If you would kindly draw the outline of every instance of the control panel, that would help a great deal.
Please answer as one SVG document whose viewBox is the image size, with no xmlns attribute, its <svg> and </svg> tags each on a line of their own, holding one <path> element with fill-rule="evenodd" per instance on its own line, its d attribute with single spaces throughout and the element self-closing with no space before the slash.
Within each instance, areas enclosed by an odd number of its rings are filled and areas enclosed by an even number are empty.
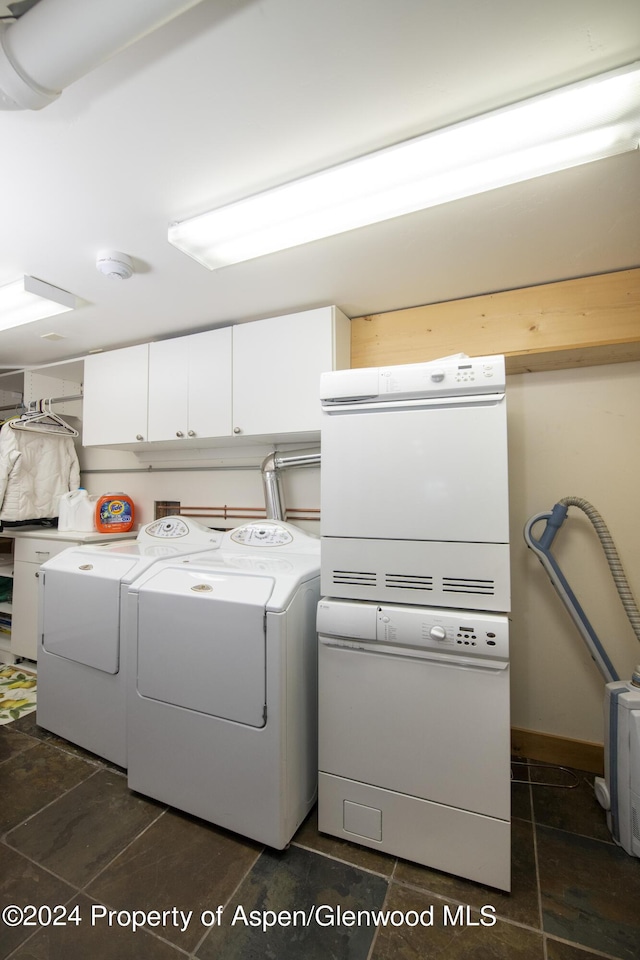
<svg viewBox="0 0 640 960">
<path fill-rule="evenodd" d="M 137 537 L 137 542 L 144 543 L 148 541 L 153 542 L 160 540 L 173 540 L 185 538 L 197 544 L 202 543 L 208 543 L 217 544 L 221 535 L 215 531 L 195 521 L 175 516 L 170 516 L 151 522 L 140 531 Z"/>
<path fill-rule="evenodd" d="M 490 656 L 496 658 L 508 658 L 508 621 L 506 616 L 475 613 L 455 612 L 434 608 L 415 608 L 388 605 L 378 607 L 376 639 L 382 643 L 459 653 L 468 656 Z"/>
<path fill-rule="evenodd" d="M 508 661 L 509 655 L 509 623 L 506 615 L 451 610 L 433 607 L 418 607 L 395 604 L 380 605 L 372 603 L 323 598 L 318 604 L 317 627 L 319 633 L 354 646 L 361 644 L 369 649 L 376 643 L 388 648 L 392 646 L 417 650 L 439 652 L 443 654 Z"/>
<path fill-rule="evenodd" d="M 276 547 L 291 543 L 293 539 L 292 534 L 283 526 L 274 523 L 252 522 L 236 529 L 230 535 L 230 539 L 235 542 L 247 546 Z"/>
<path fill-rule="evenodd" d="M 504 363 L 502 357 L 484 357 L 482 358 L 451 358 L 436 364 L 428 363 L 383 368 L 379 369 L 379 392 L 381 397 L 386 396 L 390 399 L 398 397 L 422 397 L 453 394 L 498 391 L 504 388 Z"/>
<path fill-rule="evenodd" d="M 145 535 L 153 538 L 174 539 L 184 537 L 189 534 L 189 526 L 183 519 L 176 517 L 168 517 L 153 522 L 144 528 Z"/>
<path fill-rule="evenodd" d="M 461 354 L 429 362 L 323 373 L 321 385 L 321 398 L 324 406 L 351 403 L 361 404 L 400 400 L 415 400 L 446 397 L 483 395 L 504 393 L 506 381 L 504 357 L 500 355 L 470 358 Z"/>
</svg>

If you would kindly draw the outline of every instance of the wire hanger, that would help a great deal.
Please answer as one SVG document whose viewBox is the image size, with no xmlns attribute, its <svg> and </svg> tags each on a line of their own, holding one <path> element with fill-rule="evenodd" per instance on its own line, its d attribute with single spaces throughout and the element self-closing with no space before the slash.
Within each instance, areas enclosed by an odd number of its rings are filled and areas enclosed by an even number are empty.
<svg viewBox="0 0 640 960">
<path fill-rule="evenodd" d="M 21 417 L 8 421 L 11 428 L 15 430 L 22 430 L 75 437 L 79 436 L 78 431 L 57 414 L 53 412 L 51 397 L 47 400 L 31 401 L 27 410 Z"/>
</svg>

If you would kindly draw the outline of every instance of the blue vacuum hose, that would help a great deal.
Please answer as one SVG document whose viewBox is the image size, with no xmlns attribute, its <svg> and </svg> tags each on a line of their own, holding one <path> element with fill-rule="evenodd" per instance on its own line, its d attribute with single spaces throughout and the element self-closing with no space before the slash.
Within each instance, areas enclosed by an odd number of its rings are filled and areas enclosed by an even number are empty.
<svg viewBox="0 0 640 960">
<path fill-rule="evenodd" d="M 615 583 L 630 620 L 634 611 L 637 618 L 636 624 L 640 624 L 640 615 L 633 599 L 616 550 L 608 530 L 598 512 L 587 501 L 573 497 L 566 497 L 554 505 L 551 512 L 536 514 L 528 520 L 524 528 L 524 540 L 541 562 L 553 585 L 583 638 L 606 683 L 619 680 L 619 676 L 588 618 L 551 552 L 551 546 L 567 515 L 569 505 L 578 506 L 586 512 L 593 524 L 604 548 Z M 533 527 L 543 521 L 547 521 L 539 539 L 534 536 Z"/>
</svg>

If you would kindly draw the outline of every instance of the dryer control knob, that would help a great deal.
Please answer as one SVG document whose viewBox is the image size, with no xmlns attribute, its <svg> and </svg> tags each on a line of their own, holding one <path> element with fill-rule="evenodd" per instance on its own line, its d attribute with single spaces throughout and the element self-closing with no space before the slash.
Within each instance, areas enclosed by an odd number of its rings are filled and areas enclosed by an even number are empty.
<svg viewBox="0 0 640 960">
<path fill-rule="evenodd" d="M 437 383 L 442 382 L 445 378 L 445 371 L 441 369 L 436 369 L 431 373 L 430 377 L 432 381 Z"/>
<path fill-rule="evenodd" d="M 438 625 L 434 625 L 429 632 L 432 639 L 441 641 L 446 639 L 446 631 L 442 626 Z"/>
</svg>

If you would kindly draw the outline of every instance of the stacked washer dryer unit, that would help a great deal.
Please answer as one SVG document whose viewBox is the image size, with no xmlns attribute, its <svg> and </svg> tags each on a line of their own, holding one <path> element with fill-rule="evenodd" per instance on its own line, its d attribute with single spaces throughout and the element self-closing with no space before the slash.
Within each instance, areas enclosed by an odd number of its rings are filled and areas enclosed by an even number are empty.
<svg viewBox="0 0 640 960">
<path fill-rule="evenodd" d="M 219 545 L 222 534 L 188 518 L 169 517 L 151 522 L 141 529 L 136 538 L 69 548 L 42 565 L 39 581 L 39 631 L 37 720 L 39 725 L 90 751 L 123 767 L 127 767 L 127 743 L 125 666 L 126 662 L 124 610 L 127 593 L 133 580 L 160 561 L 199 551 L 210 551 Z"/>
<path fill-rule="evenodd" d="M 320 540 L 285 522 L 253 521 L 224 534 L 219 550 L 165 562 L 140 576 L 128 591 L 129 664 L 127 672 L 128 780 L 130 788 L 277 849 L 285 847 L 315 801 L 317 782 L 317 666 L 316 611 L 320 593 Z"/>
<path fill-rule="evenodd" d="M 319 655 L 319 830 L 504 890 L 510 889 L 510 747 L 508 619 L 510 600 L 505 372 L 503 356 L 472 358 L 456 356 L 431 363 L 333 372 L 322 376 L 322 491 L 321 592 L 318 614 Z"/>
</svg>

